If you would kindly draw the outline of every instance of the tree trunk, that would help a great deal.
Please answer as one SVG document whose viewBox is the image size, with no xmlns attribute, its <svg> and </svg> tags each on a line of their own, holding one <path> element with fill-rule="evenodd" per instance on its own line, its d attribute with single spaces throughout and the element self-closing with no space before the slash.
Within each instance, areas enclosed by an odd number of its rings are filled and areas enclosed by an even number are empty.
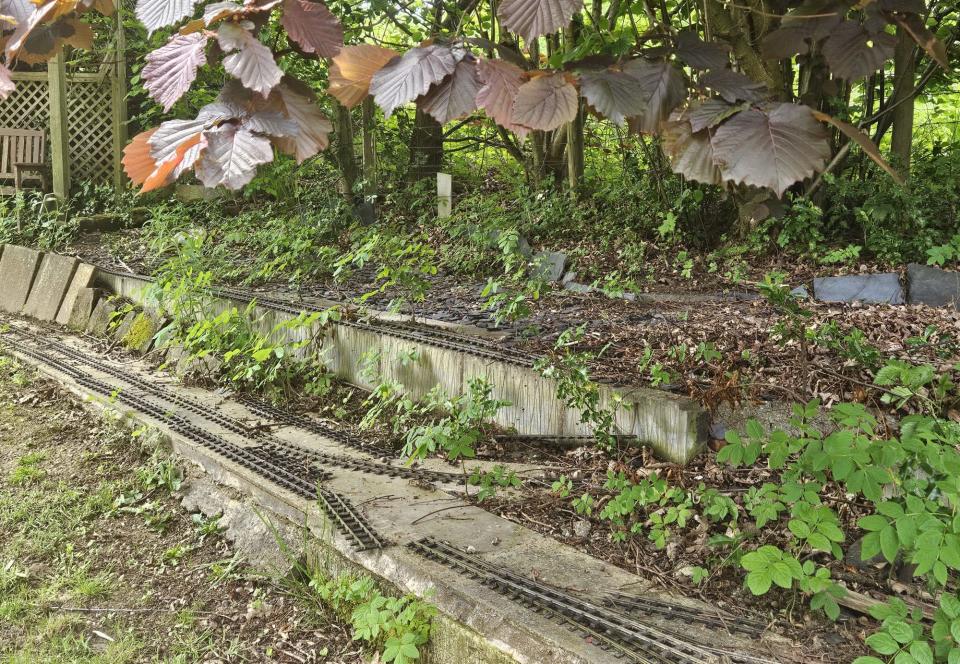
<svg viewBox="0 0 960 664">
<path fill-rule="evenodd" d="M 575 119 L 567 125 L 567 148 L 568 184 L 570 189 L 574 191 L 579 190 L 584 170 L 584 120 L 583 105 L 581 102 Z"/>
<path fill-rule="evenodd" d="M 368 202 L 372 203 L 378 192 L 378 180 L 376 150 L 376 122 L 374 102 L 373 98 L 368 96 L 363 102 L 362 111 L 363 176 L 364 180 L 363 193 Z"/>
<path fill-rule="evenodd" d="M 914 98 L 907 98 L 913 90 L 915 83 L 915 71 L 914 44 L 908 33 L 902 28 L 898 28 L 894 60 L 894 90 L 892 103 L 896 105 L 891 112 L 892 116 L 893 130 L 891 147 L 901 173 L 906 179 L 909 175 L 912 147 L 914 116 Z"/>
<path fill-rule="evenodd" d="M 432 178 L 441 170 L 443 161 L 443 129 L 441 124 L 418 106 L 416 110 L 414 124 L 411 137 L 410 160 L 408 172 L 408 179 L 412 181 L 418 181 L 425 178 Z"/>
<path fill-rule="evenodd" d="M 359 176 L 359 169 L 354 149 L 354 137 L 351 111 L 339 103 L 334 102 L 336 107 L 336 117 L 337 159 L 341 174 L 341 194 L 352 200 L 354 186 Z"/>
</svg>

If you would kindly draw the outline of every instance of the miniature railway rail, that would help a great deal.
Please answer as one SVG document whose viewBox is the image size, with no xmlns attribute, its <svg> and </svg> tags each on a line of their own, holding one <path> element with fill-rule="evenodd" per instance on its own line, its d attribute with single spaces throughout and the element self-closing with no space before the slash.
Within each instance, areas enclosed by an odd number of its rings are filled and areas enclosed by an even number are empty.
<svg viewBox="0 0 960 664">
<path fill-rule="evenodd" d="M 738 632 L 758 638 L 766 630 L 766 623 L 756 620 L 723 613 L 717 610 L 712 614 L 679 604 L 653 598 L 622 594 L 614 594 L 609 597 L 607 601 L 609 605 L 628 612 L 645 615 L 653 615 L 689 623 L 693 622 L 712 628 Z"/>
<path fill-rule="evenodd" d="M 409 548 L 422 556 L 451 568 L 542 614 L 566 625 L 584 637 L 593 639 L 596 645 L 630 661 L 646 664 L 700 664 L 721 662 L 750 663 L 772 662 L 752 655 L 729 652 L 719 648 L 692 644 L 687 637 L 669 632 L 639 621 L 628 615 L 602 607 L 541 583 L 494 566 L 435 539 L 429 537 L 409 544 Z"/>
<path fill-rule="evenodd" d="M 14 350 L 42 364 L 49 366 L 74 379 L 78 384 L 91 392 L 113 400 L 165 423 L 175 432 L 194 443 L 235 463 L 302 498 L 318 501 L 330 519 L 346 536 L 357 550 L 381 548 L 387 544 L 356 510 L 347 498 L 317 485 L 334 477 L 329 470 L 316 467 L 312 459 L 284 446 L 269 444 L 258 444 L 248 447 L 235 444 L 190 422 L 174 411 L 180 405 L 173 397 L 181 398 L 144 381 L 151 388 L 139 394 L 110 385 L 93 377 L 65 360 L 54 357 L 37 349 L 18 344 Z M 206 406 L 187 400 L 191 404 L 190 411 L 205 418 L 211 415 L 222 417 Z M 93 367 L 101 370 L 102 363 L 82 357 L 82 353 L 75 351 L 78 355 L 70 358 L 82 363 L 90 362 Z M 113 367 L 118 375 L 113 376 L 125 382 L 134 377 Z M 12 331 L 14 336 L 25 338 L 30 336 L 20 331 Z M 150 402 L 150 398 L 168 402 L 163 406 Z M 225 417 L 228 422 L 237 423 Z"/>
<path fill-rule="evenodd" d="M 533 367 L 535 360 L 535 355 L 511 348 L 492 347 L 472 337 L 441 329 L 390 321 L 365 322 L 341 319 L 336 324 L 448 350 L 458 351 L 472 356 L 524 367 Z M 255 300 L 259 306 L 272 310 L 295 315 L 305 312 L 320 312 L 327 309 L 307 302 L 297 302 L 228 286 L 212 286 L 207 289 L 210 294 L 247 302 Z M 130 278 L 147 283 L 153 283 L 154 279 L 150 276 L 125 272 L 97 265 L 99 272 L 119 277 Z"/>
</svg>

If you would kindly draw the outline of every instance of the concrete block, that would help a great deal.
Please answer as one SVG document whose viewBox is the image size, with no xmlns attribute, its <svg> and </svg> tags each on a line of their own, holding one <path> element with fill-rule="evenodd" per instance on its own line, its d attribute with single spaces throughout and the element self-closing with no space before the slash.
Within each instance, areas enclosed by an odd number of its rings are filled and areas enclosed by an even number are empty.
<svg viewBox="0 0 960 664">
<path fill-rule="evenodd" d="M 595 290 L 592 286 L 572 281 L 569 281 L 563 285 L 565 290 L 570 291 L 576 293 L 582 293 L 584 294 L 592 292 Z"/>
<path fill-rule="evenodd" d="M 79 262 L 75 257 L 68 257 L 50 253 L 44 255 L 26 303 L 23 309 L 24 314 L 41 320 L 52 321 L 56 319 L 65 296 L 73 278 Z"/>
<path fill-rule="evenodd" d="M 10 313 L 20 313 L 26 303 L 40 264 L 43 254 L 34 250 L 14 245 L 7 244 L 0 258 L 0 310 Z"/>
<path fill-rule="evenodd" d="M 114 314 L 117 310 L 118 306 L 116 301 L 104 298 L 99 301 L 93 310 L 86 327 L 86 332 L 95 336 L 106 336 Z"/>
<path fill-rule="evenodd" d="M 93 284 L 96 268 L 92 265 L 81 262 L 77 267 L 56 317 L 56 321 L 62 325 L 69 324 L 76 300 L 81 290 L 90 288 Z M 85 314 L 89 317 L 90 310 Z"/>
<path fill-rule="evenodd" d="M 153 343 L 154 337 L 161 327 L 162 321 L 157 315 L 149 311 L 144 311 L 139 313 L 129 315 L 125 321 L 130 320 L 130 324 L 120 338 L 123 344 L 129 349 L 137 353 L 143 354 L 149 351 Z"/>
<path fill-rule="evenodd" d="M 555 282 L 560 281 L 563 277 L 567 261 L 567 254 L 560 252 L 552 252 L 547 251 L 536 253 L 532 260 L 533 265 L 532 270 L 533 276 L 538 277 L 548 282 Z"/>
<path fill-rule="evenodd" d="M 909 264 L 907 274 L 908 286 L 908 303 L 913 304 L 924 304 L 934 306 L 952 306 L 960 310 L 960 272 L 944 270 L 936 267 L 917 264 Z"/>
<path fill-rule="evenodd" d="M 66 324 L 73 329 L 82 330 L 86 329 L 94 309 L 103 296 L 103 291 L 95 288 L 84 288 L 79 291 L 74 299 Z"/>
<path fill-rule="evenodd" d="M 834 277 L 814 278 L 814 294 L 816 299 L 827 302 L 852 302 L 857 301 L 867 303 L 901 304 L 905 302 L 903 290 L 896 273 L 881 273 L 877 274 L 853 275 Z"/>
</svg>

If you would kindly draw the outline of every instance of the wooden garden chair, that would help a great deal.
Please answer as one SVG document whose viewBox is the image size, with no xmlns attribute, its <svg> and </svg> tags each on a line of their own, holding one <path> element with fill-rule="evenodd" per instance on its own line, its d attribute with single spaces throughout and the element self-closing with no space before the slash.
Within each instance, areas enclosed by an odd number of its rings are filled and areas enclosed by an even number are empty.
<svg viewBox="0 0 960 664">
<path fill-rule="evenodd" d="M 45 142 L 45 132 L 41 130 L 10 128 L 0 128 L 0 179 L 14 180 L 13 192 L 21 190 L 25 180 L 39 181 L 42 191 L 47 189 Z M 4 187 L 4 193 L 9 193 L 9 187 Z"/>
</svg>

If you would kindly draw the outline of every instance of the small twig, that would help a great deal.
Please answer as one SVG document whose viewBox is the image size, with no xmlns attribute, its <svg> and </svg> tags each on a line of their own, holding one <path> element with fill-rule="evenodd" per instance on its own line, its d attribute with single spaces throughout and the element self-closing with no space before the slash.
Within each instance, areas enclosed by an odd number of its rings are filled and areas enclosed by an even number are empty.
<svg viewBox="0 0 960 664">
<path fill-rule="evenodd" d="M 411 525 L 415 525 L 418 523 L 431 516 L 441 512 L 450 510 L 464 508 L 469 506 L 461 504 L 457 505 L 449 506 L 435 510 L 424 515 L 411 522 Z"/>
</svg>

